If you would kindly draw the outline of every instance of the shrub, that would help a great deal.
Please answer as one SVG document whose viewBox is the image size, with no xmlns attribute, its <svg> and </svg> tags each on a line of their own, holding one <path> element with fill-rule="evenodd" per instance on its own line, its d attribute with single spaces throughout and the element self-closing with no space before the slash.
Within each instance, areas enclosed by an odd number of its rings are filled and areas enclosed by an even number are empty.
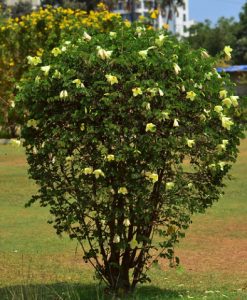
<svg viewBox="0 0 247 300">
<path fill-rule="evenodd" d="M 134 289 L 137 284 L 148 280 L 147 270 L 158 256 L 170 259 L 172 264 L 178 264 L 178 258 L 174 258 L 174 246 L 184 234 L 190 223 L 192 214 L 203 211 L 218 200 L 224 185 L 223 180 L 237 157 L 237 147 L 243 129 L 239 123 L 237 98 L 233 94 L 232 84 L 227 77 L 221 78 L 214 67 L 214 60 L 203 50 L 192 51 L 188 46 L 167 35 L 166 31 L 157 32 L 138 25 L 130 28 L 128 23 L 121 23 L 112 33 L 98 33 L 93 30 L 86 32 L 78 39 L 67 41 L 43 56 L 42 63 L 30 57 L 31 68 L 28 75 L 23 80 L 18 100 L 25 110 L 26 122 L 23 131 L 30 175 L 40 187 L 38 194 L 33 196 L 28 204 L 38 201 L 41 206 L 49 206 L 57 234 L 68 233 L 71 238 L 78 240 L 84 252 L 84 260 L 92 263 L 99 277 L 107 283 L 110 289 L 118 293 Z M 154 234 L 160 235 L 161 239 L 159 243 L 153 241 Z"/>
</svg>

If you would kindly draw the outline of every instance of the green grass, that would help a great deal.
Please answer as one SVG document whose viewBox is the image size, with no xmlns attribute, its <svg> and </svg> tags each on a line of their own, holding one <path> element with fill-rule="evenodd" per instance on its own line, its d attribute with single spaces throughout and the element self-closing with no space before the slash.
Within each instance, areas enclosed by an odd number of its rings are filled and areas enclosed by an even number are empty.
<svg viewBox="0 0 247 300">
<path fill-rule="evenodd" d="M 82 262 L 82 254 L 76 243 L 71 241 L 65 236 L 61 238 L 56 236 L 52 227 L 45 222 L 50 218 L 48 208 L 41 208 L 35 205 L 30 208 L 24 208 L 24 204 L 28 201 L 37 188 L 27 175 L 27 168 L 23 149 L 6 145 L 0 147 L 0 299 L 25 299 L 29 300 L 36 299 L 108 299 L 101 290 L 103 290 L 94 279 L 94 272 L 90 266 Z M 222 199 L 204 214 L 195 216 L 191 228 L 187 231 L 187 236 L 175 250 L 181 259 L 182 268 L 178 270 L 169 269 L 165 260 L 150 270 L 152 283 L 139 287 L 132 299 L 167 299 L 171 300 L 184 299 L 226 299 L 242 300 L 247 299 L 247 209 L 246 200 L 247 188 L 246 184 L 247 176 L 247 140 L 243 140 L 241 147 L 241 152 L 237 163 L 233 168 L 231 174 L 236 178 L 229 182 Z"/>
</svg>

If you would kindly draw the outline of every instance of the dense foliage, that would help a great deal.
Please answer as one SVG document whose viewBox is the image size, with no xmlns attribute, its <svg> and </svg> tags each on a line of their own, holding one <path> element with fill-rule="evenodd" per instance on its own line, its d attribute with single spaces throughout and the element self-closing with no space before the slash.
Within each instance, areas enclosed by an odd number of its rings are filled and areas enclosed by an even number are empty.
<svg viewBox="0 0 247 300">
<path fill-rule="evenodd" d="M 14 105 L 14 99 L 16 92 L 16 86 L 23 74 L 27 69 L 28 64 L 26 58 L 28 55 L 34 56 L 36 55 L 40 57 L 45 49 L 50 50 L 56 45 L 59 40 L 76 33 L 82 27 L 86 28 L 91 27 L 96 28 L 101 31 L 102 30 L 110 31 L 113 27 L 114 22 L 119 19 L 118 15 L 108 12 L 103 5 L 99 5 L 98 10 L 87 15 L 86 11 L 48 7 L 18 18 L 10 18 L 0 23 L 0 82 L 1 86 L 0 95 L 0 125 L 7 130 L 6 135 L 16 136 L 16 125 L 21 123 L 21 119 L 16 112 Z"/>
<path fill-rule="evenodd" d="M 237 155 L 237 146 L 242 133 L 239 117 L 237 97 L 233 95 L 233 86 L 227 77 L 221 78 L 214 67 L 215 61 L 203 50 L 192 51 L 188 45 L 178 42 L 164 31 L 147 30 L 140 24 L 132 27 L 127 23 L 120 22 L 111 33 L 99 33 L 92 29 L 75 39 L 64 41 L 51 50 L 44 53 L 42 58 L 29 56 L 30 71 L 22 81 L 18 101 L 23 110 L 26 120 L 23 132 L 30 175 L 40 187 L 37 195 L 33 196 L 29 204 L 38 201 L 41 206 L 49 206 L 57 234 L 68 233 L 70 237 L 79 241 L 84 252 L 84 259 L 92 263 L 100 277 L 115 291 L 128 291 L 135 288 L 136 284 L 148 279 L 146 272 L 152 263 L 159 256 L 169 259 L 173 265 L 179 262 L 174 257 L 174 247 L 190 224 L 192 213 L 203 212 L 217 200 L 222 192 L 223 181 Z M 224 47 L 224 54 L 228 59 L 231 55 L 231 47 Z M 163 239 L 158 244 L 152 239 L 158 233 Z"/>
</svg>

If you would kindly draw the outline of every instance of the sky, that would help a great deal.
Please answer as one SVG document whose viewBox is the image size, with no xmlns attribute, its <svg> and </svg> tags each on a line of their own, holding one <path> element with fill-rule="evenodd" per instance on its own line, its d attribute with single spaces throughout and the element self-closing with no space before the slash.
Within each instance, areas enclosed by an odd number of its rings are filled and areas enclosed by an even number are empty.
<svg viewBox="0 0 247 300">
<path fill-rule="evenodd" d="M 241 10 L 241 9 L 246 2 L 247 0 L 189 0 L 190 15 L 190 19 L 192 19 L 198 22 L 201 22 L 207 19 L 211 20 L 214 25 L 221 16 L 227 17 L 233 17 L 237 20 L 239 20 L 238 16 Z"/>
</svg>

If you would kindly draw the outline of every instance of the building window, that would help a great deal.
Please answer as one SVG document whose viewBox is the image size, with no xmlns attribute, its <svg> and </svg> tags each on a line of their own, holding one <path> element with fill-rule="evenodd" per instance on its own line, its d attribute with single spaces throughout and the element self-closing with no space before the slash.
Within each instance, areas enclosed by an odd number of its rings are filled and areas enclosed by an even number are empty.
<svg viewBox="0 0 247 300">
<path fill-rule="evenodd" d="M 141 4 L 142 3 L 138 2 L 135 7 L 137 8 L 135 9 L 141 9 Z"/>
<path fill-rule="evenodd" d="M 186 10 L 186 4 L 184 2 L 183 6 L 183 10 Z"/>
<path fill-rule="evenodd" d="M 150 9 L 154 8 L 154 2 L 148 1 L 144 1 L 144 8 L 146 9 Z"/>
<path fill-rule="evenodd" d="M 187 30 L 186 26 L 183 26 L 183 32 L 186 33 L 187 31 Z"/>
<path fill-rule="evenodd" d="M 186 14 L 183 14 L 183 21 L 186 22 Z"/>
</svg>

